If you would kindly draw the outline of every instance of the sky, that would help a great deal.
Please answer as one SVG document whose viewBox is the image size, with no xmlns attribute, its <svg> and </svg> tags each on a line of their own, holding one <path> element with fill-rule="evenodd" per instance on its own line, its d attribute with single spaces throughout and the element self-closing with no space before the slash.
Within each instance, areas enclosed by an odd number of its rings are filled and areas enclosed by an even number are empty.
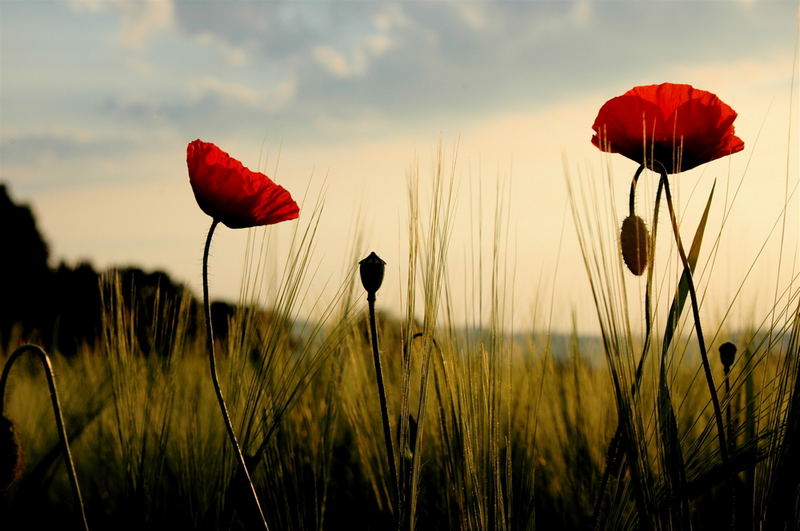
<svg viewBox="0 0 800 531">
<path fill-rule="evenodd" d="M 0 0 L 0 180 L 8 185 L 13 198 L 30 205 L 50 246 L 52 263 L 90 260 L 97 268 L 132 264 L 166 271 L 199 294 L 202 245 L 210 220 L 197 206 L 188 183 L 185 145 L 196 138 L 213 142 L 252 169 L 262 171 L 289 190 L 302 206 L 300 220 L 270 227 L 269 276 L 282 275 L 292 232 L 309 224 L 319 195 L 324 203 L 317 237 L 308 300 L 328 300 L 354 266 L 353 258 L 375 250 L 388 264 L 378 304 L 400 315 L 408 248 L 408 176 L 416 173 L 422 190 L 429 189 L 438 152 L 453 173 L 455 206 L 449 260 L 455 307 L 476 307 L 475 287 L 463 287 L 479 257 L 490 262 L 493 242 L 502 241 L 509 321 L 518 329 L 547 326 L 596 330 L 596 318 L 569 208 L 565 174 L 599 183 L 611 171 L 619 224 L 625 214 L 626 190 L 636 164 L 618 155 L 605 155 L 590 145 L 591 126 L 601 104 L 635 86 L 665 82 L 687 83 L 714 93 L 737 111 L 736 132 L 745 142 L 745 151 L 678 175 L 675 186 L 689 225 L 716 180 L 719 191 L 711 218 L 719 234 L 723 216 L 728 212 L 704 308 L 713 320 L 722 317 L 744 279 L 742 323 L 751 322 L 770 305 L 776 285 L 789 286 L 797 259 L 800 201 L 789 193 L 798 182 L 797 1 L 547 1 L 313 2 L 122 0 L 24 1 Z M 236 301 L 240 292 L 248 231 L 222 228 L 214 238 L 211 296 Z M 502 203 L 502 238 L 492 237 L 498 193 Z M 772 229 L 786 203 L 786 222 Z"/>
</svg>

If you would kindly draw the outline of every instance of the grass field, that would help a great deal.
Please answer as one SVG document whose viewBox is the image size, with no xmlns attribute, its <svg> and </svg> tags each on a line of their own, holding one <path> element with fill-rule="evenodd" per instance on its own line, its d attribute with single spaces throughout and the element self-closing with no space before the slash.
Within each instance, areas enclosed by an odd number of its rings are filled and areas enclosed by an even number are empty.
<svg viewBox="0 0 800 531">
<path fill-rule="evenodd" d="M 706 326 L 704 332 L 727 435 L 727 456 L 721 452 L 709 390 L 704 379 L 689 303 L 673 323 L 666 314 L 680 291 L 676 251 L 658 251 L 652 305 L 652 337 L 647 339 L 633 322 L 649 309 L 637 298 L 618 252 L 618 205 L 600 203 L 608 211 L 586 214 L 585 203 L 603 195 L 602 186 L 573 193 L 574 216 L 602 333 L 595 341 L 547 333 L 547 319 L 535 318 L 535 330 L 510 333 L 504 303 L 514 289 L 505 278 L 502 207 L 497 208 L 493 253 L 482 267 L 492 270 L 490 296 L 481 302 L 490 317 L 478 329 L 455 320 L 447 271 L 453 202 L 451 171 L 440 166 L 434 175 L 411 178 L 408 274 L 403 308 L 377 318 L 398 478 L 390 475 L 374 372 L 364 292 L 358 282 L 356 265 L 364 249 L 354 249 L 350 279 L 331 301 L 318 301 L 315 320 L 299 319 L 320 208 L 299 226 L 275 289 L 263 290 L 262 249 L 269 248 L 268 231 L 253 231 L 240 309 L 231 320 L 227 340 L 216 343 L 222 386 L 270 529 L 589 529 L 686 529 L 790 529 L 800 518 L 798 459 L 800 455 L 800 291 L 796 279 L 779 289 L 772 308 L 745 330 Z M 186 301 L 156 301 L 149 330 L 166 348 L 143 357 L 130 312 L 120 303 L 119 283 L 110 275 L 104 287 L 104 340 L 70 359 L 51 352 L 89 525 L 96 529 L 254 529 L 261 524 L 227 437 L 210 384 L 204 333 L 192 334 L 187 323 L 203 321 Z M 21 361 L 10 376 L 5 414 L 14 422 L 26 462 L 20 478 L 0 496 L 3 529 L 81 529 L 42 374 L 33 362 Z M 707 226 L 696 279 L 699 287 L 712 275 L 715 227 Z M 739 348 L 726 385 L 717 347 L 730 340 Z M 617 459 L 608 450 L 619 424 L 623 427 Z M 169 305 L 179 305 L 178 319 L 163 318 Z M 681 224 L 685 236 L 694 234 L 694 221 Z M 660 236 L 670 242 L 668 222 L 662 221 Z M 637 386 L 637 362 L 648 354 Z M 420 187 L 434 200 L 423 206 Z M 11 354 L 13 343 L 4 349 L 0 362 Z"/>
</svg>

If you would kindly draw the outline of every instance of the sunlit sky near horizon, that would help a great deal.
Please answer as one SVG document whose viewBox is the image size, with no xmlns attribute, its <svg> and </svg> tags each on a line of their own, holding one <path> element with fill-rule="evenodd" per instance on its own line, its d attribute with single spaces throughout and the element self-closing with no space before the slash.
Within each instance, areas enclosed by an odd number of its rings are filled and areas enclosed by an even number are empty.
<svg viewBox="0 0 800 531">
<path fill-rule="evenodd" d="M 675 176 L 690 226 L 716 178 L 719 191 L 710 222 L 717 235 L 724 209 L 741 179 L 742 187 L 726 222 L 704 310 L 714 320 L 723 314 L 761 248 L 767 242 L 742 294 L 743 322 L 752 322 L 772 299 L 780 246 L 780 227 L 767 239 L 793 186 L 798 184 L 798 97 L 792 81 L 798 26 L 798 1 L 627 1 L 245 2 L 88 0 L 31 2 L 0 0 L 0 181 L 9 185 L 12 198 L 30 205 L 50 246 L 52 262 L 89 260 L 97 267 L 132 264 L 166 271 L 199 293 L 202 244 L 210 221 L 198 208 L 189 187 L 185 160 L 186 143 L 196 138 L 213 142 L 252 169 L 264 171 L 301 200 L 301 220 L 267 228 L 283 243 L 297 224 L 309 219 L 316 197 L 324 188 L 324 209 L 316 246 L 314 293 L 327 297 L 346 275 L 357 229 L 362 233 L 359 257 L 373 249 L 389 263 L 380 304 L 398 314 L 407 248 L 407 175 L 418 167 L 422 188 L 427 188 L 440 143 L 448 167 L 455 156 L 456 212 L 450 256 L 454 305 L 464 308 L 475 294 L 463 287 L 464 263 L 476 259 L 472 237 L 478 224 L 484 226 L 484 255 L 490 259 L 496 189 L 502 190 L 508 239 L 503 251 L 513 273 L 513 321 L 517 329 L 530 328 L 534 315 L 552 314 L 555 329 L 569 330 L 574 312 L 580 330 L 596 331 L 595 315 L 569 209 L 563 160 L 573 175 L 602 179 L 606 164 L 618 180 L 618 222 L 626 215 L 626 189 L 637 164 L 616 155 L 604 155 L 590 145 L 591 126 L 602 103 L 634 86 L 673 81 L 712 91 L 739 113 L 735 131 L 745 142 L 745 151 Z M 219 230 L 212 255 L 212 292 L 217 298 L 238 299 L 247 231 Z M 780 284 L 786 286 L 797 262 L 800 204 L 797 194 L 789 197 Z M 280 275 L 285 257 L 279 247 L 270 266 Z"/>
</svg>

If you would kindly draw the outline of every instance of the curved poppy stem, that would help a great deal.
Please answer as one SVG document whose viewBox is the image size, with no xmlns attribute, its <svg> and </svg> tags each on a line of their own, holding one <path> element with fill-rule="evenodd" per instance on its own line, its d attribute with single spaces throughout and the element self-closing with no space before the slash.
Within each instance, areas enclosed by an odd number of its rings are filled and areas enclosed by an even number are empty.
<svg viewBox="0 0 800 531">
<path fill-rule="evenodd" d="M 644 366 L 652 337 L 652 291 L 656 237 L 658 228 L 658 215 L 663 188 L 663 183 L 659 181 L 654 205 L 653 228 L 650 237 L 651 241 L 645 297 L 645 337 L 640 358 L 636 370 L 634 381 L 631 386 L 631 398 L 636 397 L 643 374 Z M 619 469 L 623 455 L 623 443 L 624 431 L 622 423 L 618 421 L 618 424 L 607 451 L 606 463 L 594 507 L 591 522 L 589 529 L 597 529 L 605 491 L 612 473 L 616 475 Z M 630 215 L 634 216 L 634 205 L 635 189 L 638 179 L 646 166 L 640 165 L 632 179 L 629 200 Z"/>
<path fill-rule="evenodd" d="M 650 256 L 648 256 L 648 270 L 645 295 L 645 340 L 642 349 L 642 354 L 636 371 L 635 378 L 632 388 L 632 396 L 636 395 L 643 373 L 644 363 L 652 337 L 652 290 L 654 269 L 655 249 L 655 245 L 658 228 L 658 216 L 662 194 L 664 190 L 664 184 L 659 180 L 654 204 L 653 219 L 653 228 L 650 236 L 651 242 L 649 249 Z M 638 177 L 645 168 L 645 166 L 641 164 L 634 177 L 633 188 Z M 633 204 L 631 201 L 631 214 L 633 211 Z"/>
<path fill-rule="evenodd" d="M 700 351 L 704 371 L 712 402 L 720 446 L 720 453 L 725 467 L 729 469 L 728 449 L 722 412 L 709 362 L 699 314 L 699 306 L 691 270 L 680 235 L 676 216 L 669 185 L 666 169 L 659 163 L 660 178 L 664 185 L 664 189 L 672 227 L 679 255 L 686 274 L 698 344 Z"/>
<path fill-rule="evenodd" d="M 88 531 L 89 529 L 82 496 L 74 464 L 71 453 L 55 379 L 53 368 L 49 357 L 41 347 L 31 344 L 24 344 L 15 350 L 5 363 L 0 380 L 0 412 L 5 413 L 5 393 L 8 377 L 13 364 L 25 353 L 31 353 L 39 360 L 43 368 L 48 384 L 57 429 L 64 453 L 72 490 L 80 510 L 83 528 Z"/>
<path fill-rule="evenodd" d="M 222 391 L 217 373 L 215 351 L 208 291 L 208 260 L 211 242 L 215 229 L 219 223 L 219 219 L 214 219 L 209 230 L 205 244 L 203 257 L 202 272 L 203 294 L 203 303 L 206 323 L 207 341 L 207 348 L 209 356 L 210 370 L 214 388 L 230 441 L 233 447 L 238 461 L 243 470 L 260 517 L 265 529 L 270 530 L 267 523 L 246 463 L 235 433 Z"/>
<path fill-rule="evenodd" d="M 633 177 L 631 183 L 629 195 L 629 215 L 634 217 L 635 213 L 635 192 L 637 183 L 640 176 L 645 168 L 645 165 L 640 165 Z"/>
</svg>

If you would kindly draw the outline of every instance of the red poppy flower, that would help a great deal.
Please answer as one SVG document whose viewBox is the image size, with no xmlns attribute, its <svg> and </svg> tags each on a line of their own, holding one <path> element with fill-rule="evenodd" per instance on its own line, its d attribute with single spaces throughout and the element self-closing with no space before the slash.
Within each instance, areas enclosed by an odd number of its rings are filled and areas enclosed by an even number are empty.
<svg viewBox="0 0 800 531">
<path fill-rule="evenodd" d="M 297 218 L 299 214 L 299 208 L 288 191 L 261 173 L 251 171 L 212 143 L 207 143 L 198 139 L 187 145 L 187 161 L 190 183 L 199 206 L 206 214 L 232 228 L 241 228 L 273 224 Z"/>
<path fill-rule="evenodd" d="M 714 94 L 683 84 L 664 83 L 659 85 L 640 86 L 606 102 L 601 108 L 593 125 L 594 135 L 591 142 L 603 151 L 619 153 L 635 161 L 653 168 L 653 160 L 662 163 L 669 173 L 677 173 L 742 150 L 745 142 L 734 135 L 733 122 L 738 114 Z"/>
</svg>

